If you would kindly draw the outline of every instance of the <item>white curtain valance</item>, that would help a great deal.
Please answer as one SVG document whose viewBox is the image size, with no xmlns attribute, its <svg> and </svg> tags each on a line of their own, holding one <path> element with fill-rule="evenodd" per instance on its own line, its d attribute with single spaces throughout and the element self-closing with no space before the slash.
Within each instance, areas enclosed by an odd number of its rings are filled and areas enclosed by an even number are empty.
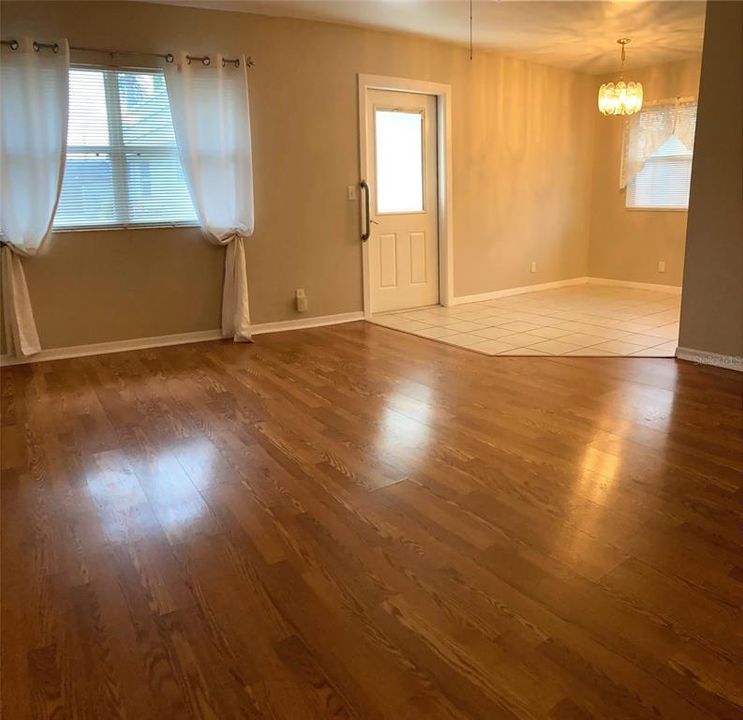
<svg viewBox="0 0 743 720">
<path fill-rule="evenodd" d="M 688 150 L 693 151 L 697 106 L 695 98 L 684 98 L 676 100 L 643 106 L 641 111 L 629 117 L 625 126 L 624 146 L 620 174 L 620 189 L 624 188 L 642 169 L 647 159 L 657 151 L 672 135 L 676 135 Z"/>
<path fill-rule="evenodd" d="M 187 52 L 177 53 L 175 62 L 166 67 L 166 78 L 173 122 L 179 153 L 193 202 L 202 228 L 211 242 L 226 246 L 222 309 L 222 334 L 237 341 L 251 341 L 251 336 L 244 240 L 252 235 L 254 226 L 253 185 L 251 136 L 246 57 L 240 56 L 236 65 L 217 54 L 207 66 L 196 59 L 190 61 Z"/>
<path fill-rule="evenodd" d="M 7 350 L 12 355 L 29 355 L 40 351 L 40 345 L 20 255 L 34 256 L 50 233 L 63 179 L 66 150 L 68 111 L 69 46 L 67 40 L 58 40 L 52 49 L 35 47 L 31 38 L 21 38 L 17 50 L 4 51 L 0 68 L 0 221 L 2 248 L 1 260 L 3 311 Z"/>
</svg>

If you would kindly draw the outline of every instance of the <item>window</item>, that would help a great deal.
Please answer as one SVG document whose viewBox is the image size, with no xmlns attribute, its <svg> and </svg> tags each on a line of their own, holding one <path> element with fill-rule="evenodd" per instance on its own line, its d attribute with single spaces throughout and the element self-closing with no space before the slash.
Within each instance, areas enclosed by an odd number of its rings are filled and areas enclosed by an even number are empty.
<svg viewBox="0 0 743 720">
<path fill-rule="evenodd" d="M 646 160 L 644 166 L 628 184 L 627 193 L 627 207 L 638 208 L 671 209 L 688 209 L 692 159 L 692 152 L 686 148 L 676 135 L 672 135 L 667 141 Z"/>
<path fill-rule="evenodd" d="M 54 228 L 59 230 L 101 227 L 122 227 L 152 225 L 195 224 L 197 220 L 180 163 L 173 128 L 164 76 L 160 71 L 109 70 L 77 67 L 70 70 L 69 114 L 66 164 L 61 195 L 54 221 Z"/>
<path fill-rule="evenodd" d="M 377 208 L 377 214 L 419 212 L 423 212 L 423 114 L 419 112 L 410 112 L 387 110 L 375 110 L 375 123 Z"/>
<path fill-rule="evenodd" d="M 696 104 L 692 102 L 677 102 L 647 107 L 629 120 L 625 152 L 625 164 L 632 173 L 627 183 L 626 207 L 640 209 L 686 210 L 688 206 L 696 116 Z"/>
</svg>

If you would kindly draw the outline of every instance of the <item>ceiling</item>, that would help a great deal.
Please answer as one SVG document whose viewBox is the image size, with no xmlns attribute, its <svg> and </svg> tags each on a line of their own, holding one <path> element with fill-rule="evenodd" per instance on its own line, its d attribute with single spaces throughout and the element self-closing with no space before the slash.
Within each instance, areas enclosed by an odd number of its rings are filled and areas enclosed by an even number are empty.
<svg viewBox="0 0 743 720">
<path fill-rule="evenodd" d="M 630 37 L 627 66 L 631 68 L 695 57 L 701 52 L 704 22 L 705 2 L 675 1 L 645 2 L 641 0 L 621 0 L 613 2 L 512 0 L 476 0 L 473 4 L 474 43 L 476 48 L 494 49 L 545 64 L 596 74 L 619 69 L 619 52 L 615 41 L 621 37 Z M 166 3 L 277 16 L 299 18 L 369 27 L 425 36 L 462 44 L 469 43 L 469 6 L 467 0 L 158 0 Z"/>
</svg>

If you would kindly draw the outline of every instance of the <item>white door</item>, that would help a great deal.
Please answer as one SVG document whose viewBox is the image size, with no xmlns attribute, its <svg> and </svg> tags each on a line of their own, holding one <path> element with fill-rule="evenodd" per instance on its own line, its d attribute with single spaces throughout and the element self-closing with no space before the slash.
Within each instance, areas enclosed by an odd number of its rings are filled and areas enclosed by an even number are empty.
<svg viewBox="0 0 743 720">
<path fill-rule="evenodd" d="M 369 202 L 369 260 L 367 281 L 370 285 L 371 306 L 374 313 L 437 304 L 439 300 L 439 282 L 436 96 L 393 91 L 369 90 L 367 100 L 366 143 Z"/>
</svg>

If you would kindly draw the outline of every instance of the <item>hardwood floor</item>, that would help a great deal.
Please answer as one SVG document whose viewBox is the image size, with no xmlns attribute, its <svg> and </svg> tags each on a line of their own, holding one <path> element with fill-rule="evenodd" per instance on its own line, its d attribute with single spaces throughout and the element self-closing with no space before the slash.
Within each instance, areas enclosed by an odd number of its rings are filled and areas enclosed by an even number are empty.
<svg viewBox="0 0 743 720">
<path fill-rule="evenodd" d="M 740 374 L 666 359 L 490 357 L 363 323 L 262 336 L 254 346 L 210 343 L 14 367 L 2 371 L 2 695 L 6 720 L 30 718 L 150 719 L 319 718 L 463 719 L 740 718 L 742 641 L 739 609 L 743 595 L 741 439 L 743 380 Z"/>
</svg>

